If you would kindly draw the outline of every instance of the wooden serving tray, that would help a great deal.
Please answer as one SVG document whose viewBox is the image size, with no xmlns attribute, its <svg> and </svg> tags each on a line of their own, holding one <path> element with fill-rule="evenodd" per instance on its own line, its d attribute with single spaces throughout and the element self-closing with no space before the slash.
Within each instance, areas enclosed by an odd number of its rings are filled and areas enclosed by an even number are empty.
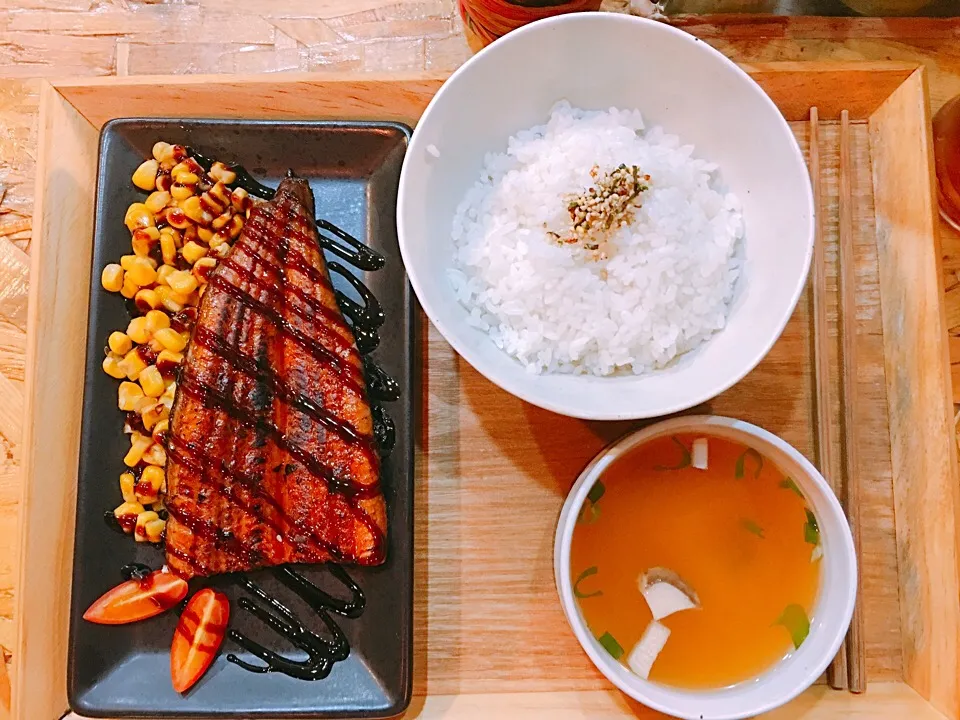
<svg viewBox="0 0 960 720">
<path fill-rule="evenodd" d="M 771 718 L 960 718 L 960 582 L 958 578 L 957 527 L 960 503 L 932 176 L 931 143 L 924 71 L 918 66 L 893 63 L 823 64 L 791 63 L 745 67 L 775 100 L 806 148 L 810 106 L 819 108 L 823 232 L 827 245 L 830 321 L 836 325 L 837 117 L 846 108 L 852 119 L 852 208 L 856 240 L 859 425 L 856 436 L 861 468 L 862 575 L 868 691 L 859 697 L 817 685 Z M 476 373 L 424 322 L 421 443 L 418 481 L 415 696 L 408 718 L 599 718 L 656 716 L 614 690 L 591 665 L 564 621 L 553 583 L 552 550 L 556 518 L 571 482 L 591 456 L 633 424 L 587 422 L 561 417 L 525 404 L 493 386 Z M 108 119 L 126 116 L 389 119 L 415 124 L 443 77 L 309 74 L 248 77 L 170 77 L 66 81 L 43 87 L 30 304 L 21 577 L 14 715 L 18 720 L 49 720 L 65 712 L 66 642 L 86 321 L 98 132 Z M 779 434 L 813 459 L 816 435 L 809 291 L 771 354 L 743 382 L 701 409 L 747 419 Z M 836 334 L 832 334 L 832 384 L 837 385 Z"/>
</svg>

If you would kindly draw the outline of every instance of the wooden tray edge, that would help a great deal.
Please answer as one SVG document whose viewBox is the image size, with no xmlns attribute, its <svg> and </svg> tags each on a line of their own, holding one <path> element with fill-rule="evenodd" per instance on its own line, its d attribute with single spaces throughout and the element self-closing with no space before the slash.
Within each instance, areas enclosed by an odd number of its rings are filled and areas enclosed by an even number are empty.
<svg viewBox="0 0 960 720">
<path fill-rule="evenodd" d="M 43 84 L 42 94 L 35 220 L 38 231 L 32 261 L 26 395 L 27 395 L 23 495 L 20 512 L 22 533 L 20 583 L 17 607 L 18 634 L 14 692 L 14 718 L 57 717 L 63 710 L 65 663 L 62 638 L 58 642 L 51 630 L 68 600 L 51 580 L 49 585 L 26 592 L 29 549 L 38 543 L 54 548 L 51 555 L 69 564 L 75 496 L 58 497 L 49 513 L 49 497 L 43 497 L 35 486 L 38 468 L 52 459 L 42 456 L 47 447 L 34 447 L 42 429 L 34 416 L 43 399 L 54 393 L 52 388 L 43 387 L 44 371 L 56 361 L 43 353 L 38 340 L 38 329 L 53 324 L 39 304 L 48 296 L 41 292 L 41 280 L 61 273 L 77 278 L 77 267 L 61 268 L 66 259 L 57 254 L 53 270 L 43 262 L 43 248 L 51 227 L 64 227 L 62 237 L 92 236 L 93 186 L 96 164 L 97 119 L 117 105 L 94 95 L 98 88 L 121 90 L 114 99 L 129 99 L 137 95 L 156 113 L 159 106 L 171 115 L 180 116 L 155 96 L 143 97 L 143 86 L 168 79 L 175 87 L 166 89 L 170 99 L 181 101 L 202 98 L 212 99 L 217 92 L 251 83 L 264 87 L 302 82 L 340 90 L 322 104 L 314 101 L 307 115 L 300 115 L 299 101 L 288 92 L 270 93 L 272 97 L 294 102 L 294 116 L 304 118 L 328 116 L 333 105 L 348 96 L 350 108 L 363 108 L 373 117 L 385 119 L 384 108 L 387 103 L 400 103 L 388 112 L 389 118 L 414 122 L 443 78 L 418 74 L 408 78 L 319 74 L 282 76 L 233 77 L 215 76 L 140 78 L 101 78 L 93 80 L 68 80 Z M 831 96 L 840 96 L 842 67 L 857 71 L 865 69 L 858 63 L 771 63 L 744 66 L 784 92 L 793 87 L 805 68 L 819 74 L 823 82 L 803 87 L 814 88 L 826 107 Z M 873 79 L 879 71 L 883 80 L 862 96 L 862 116 L 852 113 L 856 119 L 864 119 L 883 105 L 885 88 L 891 96 L 905 79 L 914 77 L 919 66 L 901 63 L 870 63 Z M 70 225 L 64 218 L 68 215 L 62 203 L 77 195 L 54 187 L 50 177 L 56 173 L 47 161 L 52 158 L 70 180 L 89 176 L 90 201 L 85 218 L 81 212 Z M 28 596 L 49 596 L 40 606 L 49 610 L 46 623 L 25 623 L 24 607 L 38 608 L 37 603 L 28 601 Z M 45 503 L 44 537 L 32 539 L 28 519 L 39 500 Z M 255 112 L 239 103 L 226 109 L 221 115 L 243 113 L 247 116 L 276 117 L 260 95 Z M 72 440 L 57 450 L 57 457 L 73 456 L 66 465 L 75 474 L 78 431 Z M 93 152 L 77 153 L 89 159 L 88 172 L 84 173 L 83 158 L 68 156 L 77 150 L 72 140 L 84 135 Z M 85 324 L 81 323 L 79 345 L 70 337 L 63 342 L 64 353 L 77 346 L 82 359 Z M 89 242 L 81 242 L 83 253 L 71 252 L 71 262 L 81 255 L 89 269 Z M 811 103 L 804 99 L 801 117 L 790 118 L 790 112 L 800 113 L 801 104 L 786 112 L 788 119 L 804 119 Z M 34 668 L 38 666 L 54 670 L 54 678 L 44 678 Z M 359 92 L 344 93 L 347 83 L 359 83 Z M 64 431 L 69 432 L 77 420 L 69 418 Z M 43 217 L 49 207 L 56 208 L 51 219 Z M 956 457 L 951 473 L 945 479 L 956 478 Z M 51 524 L 59 528 L 56 537 L 48 531 Z M 913 685 L 925 691 L 923 683 L 914 678 Z M 65 408 L 69 410 L 70 395 L 64 395 Z M 48 659 L 39 659 L 45 649 L 50 650 Z M 61 377 L 57 387 L 70 387 Z M 28 662 L 32 672 L 21 672 Z M 64 126 L 75 133 L 63 135 Z M 892 714 L 869 717 L 904 717 Z M 26 640 L 29 635 L 31 646 L 28 654 Z M 858 702 L 874 704 L 868 697 Z M 949 429 L 952 449 L 952 420 Z M 942 317 L 942 303 L 936 302 Z M 781 65 L 783 76 L 776 76 Z"/>
</svg>

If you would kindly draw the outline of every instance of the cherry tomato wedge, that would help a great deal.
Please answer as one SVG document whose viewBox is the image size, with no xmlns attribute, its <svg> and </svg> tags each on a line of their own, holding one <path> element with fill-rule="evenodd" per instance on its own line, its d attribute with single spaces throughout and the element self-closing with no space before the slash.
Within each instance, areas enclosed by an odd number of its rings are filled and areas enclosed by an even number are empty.
<svg viewBox="0 0 960 720">
<path fill-rule="evenodd" d="M 131 623 L 149 618 L 164 612 L 177 604 L 186 596 L 188 589 L 187 582 L 176 575 L 158 570 L 141 579 L 131 579 L 111 589 L 92 604 L 83 615 L 84 619 L 93 623 L 112 625 Z"/>
<path fill-rule="evenodd" d="M 230 611 L 227 596 L 208 587 L 196 593 L 190 600 L 182 614 L 174 635 L 171 651 L 171 674 L 174 689 L 180 693 L 185 692 L 199 680 L 209 667 L 221 645 L 227 629 Z"/>
</svg>

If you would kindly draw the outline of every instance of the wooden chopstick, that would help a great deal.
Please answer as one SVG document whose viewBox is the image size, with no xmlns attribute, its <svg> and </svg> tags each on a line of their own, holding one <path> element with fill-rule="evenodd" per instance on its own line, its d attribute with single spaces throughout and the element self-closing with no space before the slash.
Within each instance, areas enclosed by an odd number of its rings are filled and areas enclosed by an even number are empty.
<svg viewBox="0 0 960 720">
<path fill-rule="evenodd" d="M 860 559 L 860 483 L 857 432 L 858 427 L 856 343 L 857 339 L 856 290 L 856 261 L 853 232 L 849 111 L 843 110 L 841 114 L 840 137 L 839 259 L 840 269 L 841 322 L 840 326 L 843 399 L 843 423 L 844 491 L 843 502 L 850 525 L 858 560 Z M 866 686 L 865 665 L 865 652 L 860 581 L 858 576 L 858 592 L 851 626 L 845 641 L 847 654 L 848 685 L 851 692 L 863 692 Z"/>
<path fill-rule="evenodd" d="M 809 166 L 814 197 L 815 219 L 815 237 L 812 287 L 814 322 L 814 370 L 816 390 L 817 446 L 818 463 L 822 474 L 829 479 L 833 474 L 832 446 L 831 442 L 833 421 L 832 406 L 830 400 L 830 371 L 829 330 L 827 312 L 827 294 L 825 244 L 822 231 L 822 217 L 823 211 L 821 199 L 819 129 L 819 115 L 817 106 L 810 109 L 809 132 Z M 844 642 L 827 670 L 827 681 L 834 689 L 847 689 L 847 648 Z"/>
</svg>

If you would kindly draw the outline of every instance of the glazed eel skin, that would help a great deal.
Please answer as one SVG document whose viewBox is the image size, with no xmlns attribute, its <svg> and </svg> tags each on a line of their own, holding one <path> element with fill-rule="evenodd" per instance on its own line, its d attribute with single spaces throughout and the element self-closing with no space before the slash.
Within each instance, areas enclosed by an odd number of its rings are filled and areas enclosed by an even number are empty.
<svg viewBox="0 0 960 720">
<path fill-rule="evenodd" d="M 352 332 L 341 314 L 318 241 L 312 192 L 304 179 L 288 178 L 282 182 L 273 200 L 256 205 L 232 250 L 210 276 L 180 375 L 168 433 L 166 554 L 168 567 L 183 577 L 206 576 L 290 563 L 338 562 L 372 565 L 383 563 L 387 513 L 379 482 L 380 461 L 373 435 L 371 411 L 362 363 Z"/>
</svg>

